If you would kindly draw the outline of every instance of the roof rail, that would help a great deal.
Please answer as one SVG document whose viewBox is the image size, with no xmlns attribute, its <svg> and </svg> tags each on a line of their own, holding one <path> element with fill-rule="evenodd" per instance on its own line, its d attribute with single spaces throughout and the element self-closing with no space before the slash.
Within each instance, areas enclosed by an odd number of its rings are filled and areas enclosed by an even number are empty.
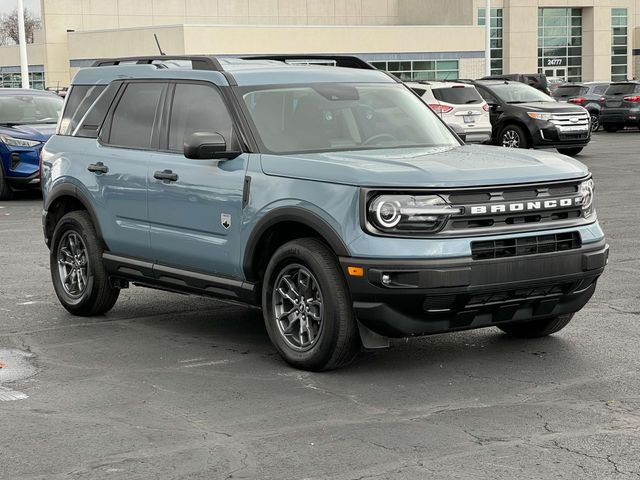
<svg viewBox="0 0 640 480">
<path fill-rule="evenodd" d="M 377 69 L 369 63 L 356 56 L 340 55 L 308 54 L 280 55 L 271 55 L 267 54 L 263 55 L 240 56 L 236 57 L 246 60 L 271 60 L 286 63 L 303 63 L 306 61 L 311 62 L 335 62 L 335 66 L 340 67 L 373 70 Z"/>
<path fill-rule="evenodd" d="M 217 58 L 210 56 L 169 55 L 164 55 L 160 56 L 144 56 L 124 57 L 101 59 L 96 60 L 91 67 L 112 66 L 120 65 L 122 63 L 151 64 L 155 62 L 170 61 L 178 60 L 191 61 L 193 70 L 207 70 L 224 72 L 224 70 Z"/>
</svg>

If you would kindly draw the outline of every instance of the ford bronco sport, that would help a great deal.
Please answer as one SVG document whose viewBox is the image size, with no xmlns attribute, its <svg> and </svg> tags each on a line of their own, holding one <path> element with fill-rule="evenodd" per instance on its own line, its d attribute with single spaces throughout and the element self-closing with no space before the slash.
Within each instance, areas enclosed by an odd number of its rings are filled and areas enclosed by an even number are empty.
<svg viewBox="0 0 640 480">
<path fill-rule="evenodd" d="M 584 164 L 553 153 L 464 145 L 417 95 L 395 78 L 353 58 L 336 58 L 337 67 L 286 64 L 286 58 L 240 59 L 201 57 L 144 57 L 98 61 L 75 76 L 57 132 L 45 145 L 42 156 L 44 236 L 49 247 L 53 286 L 62 306 L 75 315 L 99 315 L 113 308 L 120 291 L 131 284 L 184 293 L 206 295 L 261 307 L 269 336 L 279 353 L 294 367 L 322 371 L 347 364 L 362 348 L 387 347 L 390 337 L 406 337 L 493 326 L 519 338 L 549 335 L 563 328 L 591 297 L 607 260 L 608 248 L 595 215 L 593 181 Z"/>
</svg>

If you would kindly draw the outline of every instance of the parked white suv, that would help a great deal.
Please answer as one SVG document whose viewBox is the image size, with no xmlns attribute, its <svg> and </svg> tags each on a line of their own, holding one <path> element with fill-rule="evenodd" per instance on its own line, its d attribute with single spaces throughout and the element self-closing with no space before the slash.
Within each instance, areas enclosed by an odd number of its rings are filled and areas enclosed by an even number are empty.
<svg viewBox="0 0 640 480">
<path fill-rule="evenodd" d="M 466 134 L 466 142 L 484 142 L 490 140 L 492 131 L 489 113 L 489 107 L 473 85 L 453 82 L 406 82 L 407 86 L 417 93 L 429 106 L 436 113 L 448 124 L 457 125 Z"/>
</svg>

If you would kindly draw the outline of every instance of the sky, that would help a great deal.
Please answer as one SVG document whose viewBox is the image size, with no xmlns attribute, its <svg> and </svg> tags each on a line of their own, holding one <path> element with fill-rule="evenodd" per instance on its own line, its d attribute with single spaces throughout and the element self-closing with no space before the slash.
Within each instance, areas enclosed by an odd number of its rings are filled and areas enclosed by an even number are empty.
<svg viewBox="0 0 640 480">
<path fill-rule="evenodd" d="M 17 8 L 17 0 L 0 0 L 0 14 L 2 14 L 10 12 Z M 25 8 L 33 12 L 39 16 L 41 11 L 41 0 L 23 0 Z"/>
</svg>

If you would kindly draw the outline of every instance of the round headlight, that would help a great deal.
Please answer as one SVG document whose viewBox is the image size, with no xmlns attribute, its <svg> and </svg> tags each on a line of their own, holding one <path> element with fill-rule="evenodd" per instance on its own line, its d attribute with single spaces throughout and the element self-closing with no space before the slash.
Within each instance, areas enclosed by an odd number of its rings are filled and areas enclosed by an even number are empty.
<svg viewBox="0 0 640 480">
<path fill-rule="evenodd" d="M 397 201 L 392 201 L 381 198 L 374 202 L 372 209 L 375 215 L 376 224 L 377 223 L 384 228 L 393 228 L 400 222 L 401 218 L 400 203 Z"/>
</svg>

